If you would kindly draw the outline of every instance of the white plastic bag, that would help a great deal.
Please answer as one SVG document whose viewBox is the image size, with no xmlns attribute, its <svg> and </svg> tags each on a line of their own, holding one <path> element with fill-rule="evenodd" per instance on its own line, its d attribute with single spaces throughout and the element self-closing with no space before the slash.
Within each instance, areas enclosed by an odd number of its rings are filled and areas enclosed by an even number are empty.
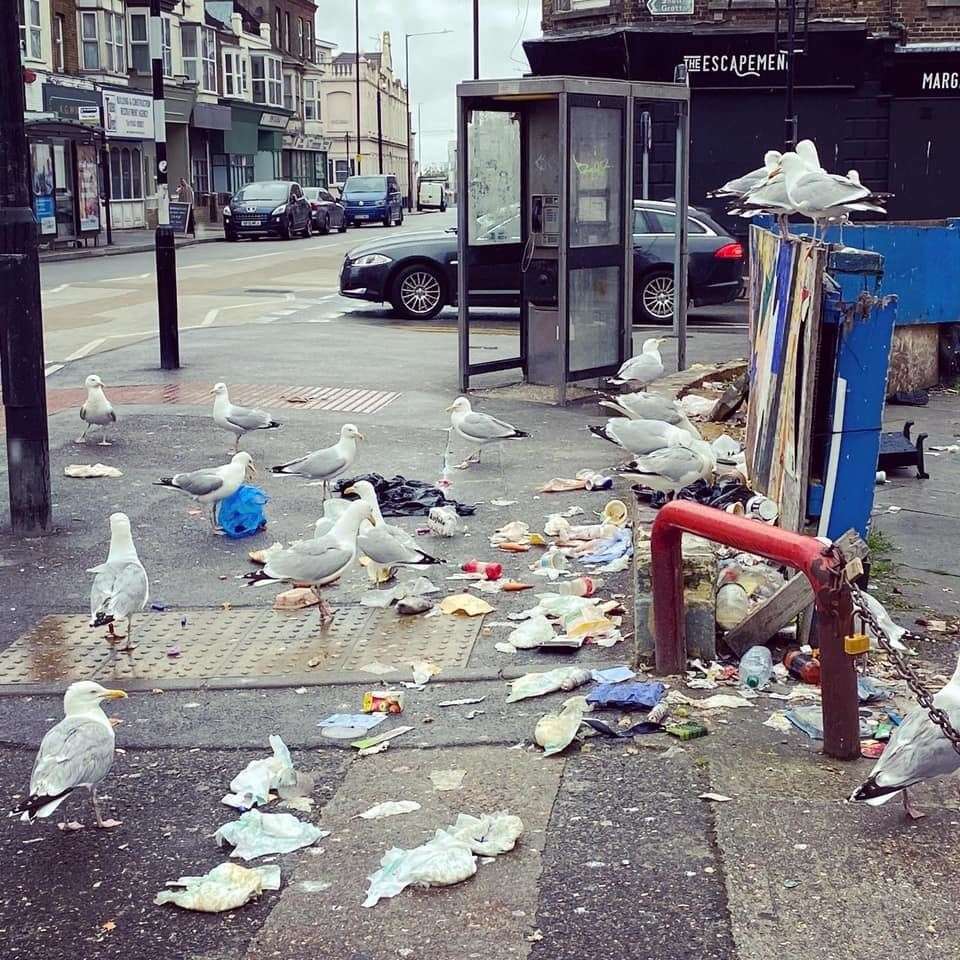
<svg viewBox="0 0 960 960">
<path fill-rule="evenodd" d="M 421 805 L 414 801 L 387 801 L 376 805 L 357 815 L 360 819 L 381 819 L 387 817 L 413 812 L 421 809 Z"/>
<path fill-rule="evenodd" d="M 268 803 L 271 790 L 297 785 L 297 775 L 289 751 L 280 736 L 273 735 L 268 738 L 274 756 L 252 761 L 230 782 L 231 793 L 222 798 L 223 803 L 236 809 L 245 810 Z"/>
<path fill-rule="evenodd" d="M 561 690 L 571 690 L 589 681 L 591 672 L 583 668 L 575 667 L 564 667 L 542 673 L 530 673 L 509 682 L 511 689 L 505 701 L 509 703 Z"/>
<path fill-rule="evenodd" d="M 560 711 L 548 713 L 537 722 L 534 733 L 534 741 L 543 748 L 545 757 L 564 751 L 574 739 L 583 720 L 584 713 L 589 711 L 589 705 L 583 696 L 574 696 L 565 701 Z"/>
<path fill-rule="evenodd" d="M 493 857 L 512 850 L 524 830 L 521 818 L 502 811 L 491 815 L 485 815 L 480 818 L 461 813 L 452 827 L 448 831 L 470 846 L 471 851 L 478 856 Z"/>
<path fill-rule="evenodd" d="M 551 623 L 543 615 L 537 614 L 523 622 L 509 634 L 506 642 L 516 649 L 531 649 L 539 647 L 541 644 L 554 638 L 555 632 Z"/>
<path fill-rule="evenodd" d="M 158 892 L 154 899 L 156 905 L 171 903 L 181 908 L 201 912 L 222 912 L 234 909 L 257 897 L 265 890 L 280 890 L 280 866 L 273 864 L 261 867 L 249 868 L 232 863 L 222 863 L 203 876 L 184 876 L 166 885 L 186 888 L 181 890 L 166 890 Z"/>
<path fill-rule="evenodd" d="M 308 846 L 329 835 L 329 831 L 324 831 L 289 814 L 267 814 L 253 809 L 241 815 L 239 819 L 223 825 L 213 835 L 219 846 L 229 842 L 234 848 L 230 856 L 249 861 L 257 857 L 273 854 L 287 853 Z"/>
</svg>

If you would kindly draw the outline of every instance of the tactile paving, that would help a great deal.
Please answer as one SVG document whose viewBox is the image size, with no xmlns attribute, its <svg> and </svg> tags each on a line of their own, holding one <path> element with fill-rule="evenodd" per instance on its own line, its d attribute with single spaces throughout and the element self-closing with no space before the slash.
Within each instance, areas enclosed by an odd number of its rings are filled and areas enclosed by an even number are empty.
<svg viewBox="0 0 960 960">
<path fill-rule="evenodd" d="M 49 615 L 0 654 L 0 685 L 94 679 L 105 684 L 127 680 L 241 680 L 253 686 L 258 678 L 296 677 L 315 672 L 356 671 L 373 660 L 406 671 L 411 660 L 428 659 L 440 666 L 466 666 L 483 619 L 441 615 L 429 618 L 398 616 L 393 609 L 380 610 L 354 605 L 339 605 L 333 622 L 321 630 L 316 607 L 290 615 L 259 607 L 148 612 L 134 620 L 135 650 L 130 654 L 118 651 L 106 641 L 106 628 L 91 628 L 85 615 Z M 179 656 L 168 655 L 179 648 Z"/>
</svg>

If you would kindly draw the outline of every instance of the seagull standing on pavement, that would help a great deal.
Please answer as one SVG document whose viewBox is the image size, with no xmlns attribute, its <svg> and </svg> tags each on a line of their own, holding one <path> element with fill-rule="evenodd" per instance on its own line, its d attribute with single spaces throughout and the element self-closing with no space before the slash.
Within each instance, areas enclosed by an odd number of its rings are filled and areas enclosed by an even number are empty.
<svg viewBox="0 0 960 960">
<path fill-rule="evenodd" d="M 320 589 L 338 579 L 354 565 L 359 554 L 358 532 L 364 521 L 375 522 L 374 514 L 369 504 L 361 500 L 351 504 L 335 523 L 329 533 L 313 539 L 300 541 L 270 556 L 261 571 L 245 575 L 249 587 L 272 582 L 292 582 L 309 584 L 318 598 L 321 625 L 332 619 L 333 611 L 321 595 Z"/>
<path fill-rule="evenodd" d="M 445 410 L 451 413 L 451 429 L 459 436 L 468 442 L 477 446 L 476 454 L 468 458 L 467 462 L 480 462 L 481 449 L 486 445 L 512 439 L 528 438 L 529 434 L 504 421 L 487 414 L 473 411 L 469 399 L 461 396 Z"/>
<path fill-rule="evenodd" d="M 101 427 L 101 439 L 99 445 L 110 445 L 106 438 L 106 426 L 117 421 L 114 409 L 104 392 L 104 383 L 98 375 L 90 375 L 85 380 L 85 386 L 87 390 L 87 397 L 80 409 L 80 417 L 86 424 L 84 431 L 76 442 L 85 444 L 87 433 L 93 425 Z"/>
<path fill-rule="evenodd" d="M 101 708 L 102 701 L 127 698 L 125 691 L 105 688 L 95 682 L 83 681 L 70 684 L 64 696 L 64 718 L 49 730 L 42 739 L 31 776 L 29 797 L 11 810 L 11 815 L 20 814 L 20 821 L 29 822 L 49 817 L 78 786 L 89 789 L 98 828 L 119 826 L 119 821 L 102 819 L 97 796 L 97 787 L 106 778 L 113 764 L 115 739 L 112 724 Z M 79 829 L 80 824 L 69 824 L 72 829 Z"/>
<path fill-rule="evenodd" d="M 329 482 L 347 470 L 353 464 L 357 451 L 357 442 L 365 438 L 355 425 L 349 423 L 342 426 L 338 442 L 331 446 L 313 452 L 284 464 L 272 467 L 272 473 L 299 476 L 323 484 L 323 499 L 327 498 Z"/>
<path fill-rule="evenodd" d="M 213 409 L 213 417 L 215 425 L 235 435 L 235 452 L 239 451 L 240 440 L 247 432 L 277 428 L 282 425 L 273 419 L 270 414 L 262 410 L 235 405 L 230 400 L 226 383 L 218 382 L 210 391 L 215 397 Z"/>
<path fill-rule="evenodd" d="M 649 338 L 643 342 L 641 353 L 625 361 L 618 371 L 615 378 L 611 378 L 610 383 L 621 384 L 634 381 L 640 383 L 643 388 L 663 375 L 664 367 L 660 353 L 660 345 L 668 338 Z"/>
<path fill-rule="evenodd" d="M 184 492 L 199 503 L 211 505 L 210 519 L 212 528 L 215 533 L 221 533 L 216 520 L 217 503 L 233 495 L 247 479 L 252 479 L 256 472 L 251 454 L 241 450 L 233 456 L 229 464 L 209 469 L 202 469 L 186 473 L 180 473 L 154 481 L 154 485 L 169 487 Z"/>
<path fill-rule="evenodd" d="M 111 538 L 108 556 L 105 562 L 86 571 L 96 575 L 90 592 L 91 627 L 108 626 L 110 640 L 123 638 L 115 634 L 114 625 L 117 620 L 126 620 L 126 643 L 122 650 L 133 650 L 132 625 L 134 614 L 144 609 L 149 598 L 149 581 L 132 539 L 129 517 L 123 513 L 115 513 L 110 516 Z"/>
<path fill-rule="evenodd" d="M 925 780 L 954 773 L 960 768 L 960 756 L 939 728 L 931 720 L 926 710 L 918 705 L 908 714 L 903 723 L 895 728 L 885 749 L 867 779 L 850 797 L 851 802 L 863 802 L 873 806 L 881 806 L 901 793 L 905 812 L 913 820 L 925 816 L 911 804 L 907 792 L 909 788 Z M 960 660 L 958 664 L 949 682 L 933 697 L 933 705 L 945 712 L 954 729 L 960 728 Z"/>
</svg>

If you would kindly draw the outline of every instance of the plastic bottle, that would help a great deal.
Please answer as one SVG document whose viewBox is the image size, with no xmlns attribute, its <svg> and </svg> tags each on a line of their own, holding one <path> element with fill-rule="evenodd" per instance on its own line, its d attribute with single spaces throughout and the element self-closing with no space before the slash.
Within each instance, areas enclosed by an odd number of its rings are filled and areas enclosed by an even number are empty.
<svg viewBox="0 0 960 960">
<path fill-rule="evenodd" d="M 716 621 L 725 630 L 733 629 L 745 619 L 750 610 L 750 605 L 747 591 L 743 585 L 737 582 L 728 582 L 719 587 L 716 597 Z"/>
<path fill-rule="evenodd" d="M 773 672 L 773 664 L 771 652 L 765 645 L 755 645 L 748 650 L 741 659 L 739 667 L 740 685 L 755 690 L 760 690 L 767 686 Z"/>
<path fill-rule="evenodd" d="M 819 661 L 810 654 L 804 653 L 800 648 L 792 647 L 787 650 L 783 662 L 792 676 L 806 683 L 819 685 L 821 677 L 821 666 Z"/>
<path fill-rule="evenodd" d="M 563 595 L 586 597 L 592 596 L 602 585 L 602 581 L 592 577 L 581 576 L 569 581 L 557 584 L 552 588 L 552 592 Z"/>
<path fill-rule="evenodd" d="M 487 580 L 498 580 L 502 575 L 503 569 L 501 563 L 491 562 L 485 562 L 477 560 L 471 560 L 462 564 L 461 568 L 464 572 L 475 573 L 482 573 Z"/>
</svg>

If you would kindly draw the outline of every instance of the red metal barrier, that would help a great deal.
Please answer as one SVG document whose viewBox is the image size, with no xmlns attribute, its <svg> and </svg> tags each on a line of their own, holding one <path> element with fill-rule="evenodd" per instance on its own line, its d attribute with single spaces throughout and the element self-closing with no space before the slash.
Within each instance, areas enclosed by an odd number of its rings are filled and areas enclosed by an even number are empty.
<svg viewBox="0 0 960 960">
<path fill-rule="evenodd" d="M 685 625 L 681 539 L 686 532 L 793 567 L 806 575 L 813 590 L 817 612 L 815 645 L 819 645 L 821 660 L 821 682 L 824 728 L 824 753 L 839 759 L 852 759 L 860 756 L 857 686 L 854 659 L 844 651 L 844 637 L 852 632 L 852 598 L 843 578 L 844 561 L 837 551 L 814 538 L 784 531 L 764 523 L 686 501 L 672 501 L 659 510 L 651 531 L 651 568 L 657 672 L 664 675 L 682 673 L 686 665 Z"/>
</svg>

